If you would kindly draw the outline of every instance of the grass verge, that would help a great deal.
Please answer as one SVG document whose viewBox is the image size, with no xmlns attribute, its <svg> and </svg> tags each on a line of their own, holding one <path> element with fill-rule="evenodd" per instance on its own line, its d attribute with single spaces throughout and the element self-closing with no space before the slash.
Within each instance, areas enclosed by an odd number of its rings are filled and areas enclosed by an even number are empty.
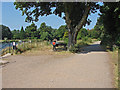
<svg viewBox="0 0 120 90">
<path fill-rule="evenodd" d="M 111 51 L 108 49 L 106 49 L 108 48 L 104 46 L 104 48 L 105 48 L 108 53 L 109 51 L 110 57 L 112 61 L 111 61 L 113 69 L 114 79 L 115 83 L 114 84 L 115 88 L 116 88 L 120 87 L 119 85 L 120 81 L 118 81 L 119 76 L 118 78 L 119 75 L 117 74 L 120 74 L 118 71 L 119 66 L 118 61 L 118 48 L 114 49 L 116 50 Z"/>
</svg>

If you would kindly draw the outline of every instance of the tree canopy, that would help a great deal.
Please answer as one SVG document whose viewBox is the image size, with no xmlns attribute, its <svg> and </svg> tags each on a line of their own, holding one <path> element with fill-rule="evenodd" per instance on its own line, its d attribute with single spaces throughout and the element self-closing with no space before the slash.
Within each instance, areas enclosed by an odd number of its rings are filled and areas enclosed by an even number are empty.
<svg viewBox="0 0 120 90">
<path fill-rule="evenodd" d="M 111 49 L 114 44 L 115 44 L 119 45 L 120 43 L 120 0 L 119 2 L 115 2 L 109 3 L 111 2 L 105 2 L 103 6 L 102 6 L 100 10 L 102 14 L 101 15 L 101 21 L 103 21 L 104 29 L 105 27 L 104 32 L 104 37 L 102 41 L 104 42 L 105 39 L 106 41 L 111 47 Z"/>
<path fill-rule="evenodd" d="M 9 27 L 2 25 L 0 25 L 1 30 L 0 28 L 1 32 L 2 30 L 2 38 L 4 41 L 4 38 L 11 39 L 12 37 L 12 33 L 9 28 Z"/>
<path fill-rule="evenodd" d="M 38 35 L 37 31 L 37 27 L 33 22 L 31 25 L 26 27 L 25 30 L 27 37 L 31 39 L 37 38 L 37 33 Z"/>
<path fill-rule="evenodd" d="M 26 37 L 26 35 L 23 27 L 22 25 L 20 32 L 20 39 L 25 39 Z"/>
</svg>

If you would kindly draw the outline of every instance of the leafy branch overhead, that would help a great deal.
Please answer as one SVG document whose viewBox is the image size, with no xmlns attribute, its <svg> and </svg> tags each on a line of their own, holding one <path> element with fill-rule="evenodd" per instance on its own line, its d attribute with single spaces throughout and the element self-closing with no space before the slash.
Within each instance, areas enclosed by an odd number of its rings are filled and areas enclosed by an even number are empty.
<svg viewBox="0 0 120 90">
<path fill-rule="evenodd" d="M 13 4 L 17 7 L 14 8 L 21 10 L 19 11 L 22 11 L 22 15 L 26 14 L 27 16 L 25 20 L 27 22 L 35 21 L 36 23 L 39 19 L 39 16 L 42 16 L 47 15 L 45 16 L 52 14 L 59 15 L 57 16 L 61 17 L 66 20 L 66 17 L 62 15 L 65 14 L 65 16 L 67 11 L 69 13 L 69 17 L 71 21 L 72 26 L 75 27 L 79 22 L 81 20 L 84 13 L 86 9 L 85 9 L 88 5 L 90 8 L 90 12 L 95 13 L 98 8 L 99 10 L 99 5 L 95 3 L 92 3 L 88 2 L 90 3 L 80 2 L 68 2 L 70 3 L 66 2 L 68 3 L 62 2 L 16 2 Z M 90 22 L 90 20 L 89 19 L 85 20 L 88 22 L 85 22 L 89 24 Z"/>
<path fill-rule="evenodd" d="M 82 27 L 86 25 L 87 24 L 89 25 L 91 21 L 91 20 L 88 19 L 88 15 L 91 15 L 89 14 L 94 13 L 98 11 L 96 10 L 100 8 L 99 4 L 98 4 L 94 2 L 15 2 L 14 4 L 16 7 L 16 9 L 20 9 L 18 10 L 22 11 L 22 15 L 26 14 L 27 17 L 26 17 L 25 21 L 28 22 L 33 22 L 33 21 L 37 22 L 39 20 L 39 16 L 41 16 L 53 14 L 57 15 L 65 20 L 66 22 L 69 33 L 69 40 L 68 47 L 73 46 L 76 42 L 76 40 L 78 33 Z"/>
</svg>

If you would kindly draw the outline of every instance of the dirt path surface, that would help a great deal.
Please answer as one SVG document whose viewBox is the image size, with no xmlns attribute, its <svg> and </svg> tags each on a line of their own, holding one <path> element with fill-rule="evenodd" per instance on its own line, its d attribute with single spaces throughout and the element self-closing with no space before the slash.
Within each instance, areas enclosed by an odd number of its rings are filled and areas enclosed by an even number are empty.
<svg viewBox="0 0 120 90">
<path fill-rule="evenodd" d="M 31 56 L 25 56 L 21 55 L 11 56 L 8 58 L 10 62 L 9 64 L 2 68 L 2 84 L 3 88 L 113 88 L 113 78 L 110 66 L 110 60 L 108 56 L 108 53 L 103 50 L 100 46 L 99 43 L 101 42 L 97 42 L 92 45 L 88 46 L 83 49 L 82 53 L 75 54 L 68 57 L 60 58 L 54 57 L 53 55 L 49 55 Z"/>
</svg>

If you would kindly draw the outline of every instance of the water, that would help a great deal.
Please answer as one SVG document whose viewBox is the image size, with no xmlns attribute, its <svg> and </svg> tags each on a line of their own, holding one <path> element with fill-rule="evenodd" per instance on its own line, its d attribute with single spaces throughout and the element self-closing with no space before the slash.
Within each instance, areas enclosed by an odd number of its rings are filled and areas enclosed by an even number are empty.
<svg viewBox="0 0 120 90">
<path fill-rule="evenodd" d="M 10 46 L 10 47 L 13 46 L 12 43 L 0 43 L 0 52 L 3 48 L 4 49 Z"/>
<path fill-rule="evenodd" d="M 1 43 L 0 41 L 0 52 L 3 48 L 4 49 L 8 47 L 12 47 L 13 46 L 13 42 L 5 43 Z M 16 45 L 18 45 L 18 43 L 21 44 L 23 42 L 15 42 Z"/>
</svg>

